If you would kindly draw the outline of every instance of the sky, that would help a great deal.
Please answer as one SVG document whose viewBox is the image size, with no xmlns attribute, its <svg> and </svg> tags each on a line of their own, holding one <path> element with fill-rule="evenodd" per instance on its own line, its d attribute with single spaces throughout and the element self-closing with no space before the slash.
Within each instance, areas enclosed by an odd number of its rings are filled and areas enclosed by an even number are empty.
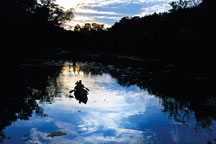
<svg viewBox="0 0 216 144">
<path fill-rule="evenodd" d="M 129 16 L 138 16 L 142 17 L 146 15 L 153 14 L 154 12 L 158 13 L 167 11 L 171 8 L 169 4 L 169 3 L 174 0 L 56 0 L 56 3 L 65 8 L 65 9 L 74 8 L 75 12 L 74 13 L 75 16 L 72 21 L 67 23 L 66 25 L 74 26 L 78 24 L 82 25 L 86 23 L 91 23 L 95 22 L 98 23 L 103 24 L 106 26 L 104 27 L 109 27 L 113 25 L 114 23 L 119 21 L 122 17 Z"/>
</svg>

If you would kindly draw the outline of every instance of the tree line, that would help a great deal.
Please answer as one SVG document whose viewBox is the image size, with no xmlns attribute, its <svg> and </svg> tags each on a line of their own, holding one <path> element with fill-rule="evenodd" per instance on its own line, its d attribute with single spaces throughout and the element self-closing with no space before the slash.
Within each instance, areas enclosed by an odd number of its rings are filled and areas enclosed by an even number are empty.
<svg viewBox="0 0 216 144">
<path fill-rule="evenodd" d="M 214 60 L 214 55 L 213 48 L 215 45 L 214 38 L 211 36 L 215 34 L 215 0 L 203 0 L 202 2 L 194 0 L 182 0 L 171 2 L 172 9 L 168 12 L 160 13 L 155 13 L 142 17 L 135 16 L 133 17 L 124 17 L 119 21 L 114 24 L 111 28 L 105 29 L 104 25 L 93 23 L 92 24 L 88 23 L 83 26 L 76 25 L 74 31 L 69 31 L 62 28 L 64 22 L 71 20 L 73 17 L 73 9 L 66 10 L 55 3 L 55 0 L 42 0 L 38 1 L 34 0 L 9 0 L 7 5 L 6 26 L 9 43 L 7 54 L 10 56 L 9 59 L 16 59 L 16 61 L 28 57 L 47 57 L 55 55 L 57 49 L 59 48 L 67 50 L 73 53 L 84 51 L 88 53 L 103 53 L 129 55 L 137 56 L 146 59 L 152 58 L 159 59 L 170 59 L 174 61 L 182 63 L 183 62 L 188 66 L 196 64 L 204 66 L 210 63 Z"/>
</svg>

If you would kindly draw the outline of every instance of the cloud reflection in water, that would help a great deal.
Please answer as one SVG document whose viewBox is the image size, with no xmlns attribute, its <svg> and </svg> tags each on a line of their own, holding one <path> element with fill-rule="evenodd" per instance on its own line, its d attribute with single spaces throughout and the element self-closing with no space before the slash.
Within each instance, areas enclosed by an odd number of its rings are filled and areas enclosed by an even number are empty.
<svg viewBox="0 0 216 144">
<path fill-rule="evenodd" d="M 146 92 L 138 88 L 137 86 L 123 87 L 118 84 L 117 81 L 108 74 L 104 73 L 100 74 L 92 74 L 83 70 L 87 67 L 81 64 L 81 66 L 79 65 L 74 66 L 70 63 L 65 63 L 65 65 L 62 69 L 59 75 L 56 79 L 56 84 L 50 82 L 50 86 L 47 88 L 52 92 L 54 84 L 56 89 L 61 92 L 61 97 L 52 104 L 47 106 L 47 112 L 49 116 L 53 116 L 55 121 L 56 126 L 65 131 L 69 135 L 73 135 L 73 143 L 105 143 L 129 143 L 143 143 L 144 139 L 153 137 L 154 133 L 147 129 L 146 132 L 134 129 L 129 129 L 124 127 L 124 123 L 126 122 L 126 125 L 130 125 L 130 122 L 126 120 L 130 116 L 144 114 L 146 110 L 146 103 L 150 101 L 154 101 L 158 105 L 158 100 L 153 97 Z M 85 86 L 90 89 L 89 95 L 88 97 L 89 101 L 86 105 L 80 104 L 74 99 L 69 99 L 67 96 L 68 91 L 74 88 L 76 80 L 82 80 Z M 67 120 L 59 119 L 59 114 L 64 116 Z M 122 120 L 126 121 L 122 124 Z"/>
<path fill-rule="evenodd" d="M 48 143 L 68 144 L 75 143 L 134 143 L 148 143 L 166 143 L 205 143 L 209 140 L 214 141 L 216 131 L 215 120 L 209 129 L 200 127 L 196 127 L 196 121 L 195 113 L 192 111 L 188 113 L 189 117 L 183 123 L 181 119 L 176 120 L 169 116 L 170 112 L 162 112 L 163 108 L 158 98 L 149 94 L 135 85 L 124 87 L 118 84 L 117 80 L 113 78 L 110 74 L 104 71 L 110 71 L 118 73 L 121 77 L 121 71 L 126 69 L 119 69 L 114 66 L 110 65 L 106 67 L 99 63 L 80 63 L 76 66 L 67 61 L 57 74 L 48 75 L 48 82 L 45 80 L 46 88 L 46 92 L 42 95 L 41 99 L 36 101 L 44 111 L 47 117 L 41 117 L 33 114 L 28 120 L 18 120 L 9 126 L 4 131 L 5 135 L 13 137 L 10 139 L 5 139 L 5 143 L 39 143 L 37 144 Z M 87 104 L 81 104 L 75 99 L 69 97 L 69 91 L 74 88 L 76 80 L 82 80 L 86 87 L 90 89 L 90 91 Z M 67 135 L 52 138 L 47 136 L 49 133 L 60 131 L 67 133 Z M 171 107 L 174 100 L 175 99 L 171 99 Z M 181 108 L 178 114 L 183 115 L 181 112 Z M 34 88 L 36 92 L 40 91 Z"/>
</svg>

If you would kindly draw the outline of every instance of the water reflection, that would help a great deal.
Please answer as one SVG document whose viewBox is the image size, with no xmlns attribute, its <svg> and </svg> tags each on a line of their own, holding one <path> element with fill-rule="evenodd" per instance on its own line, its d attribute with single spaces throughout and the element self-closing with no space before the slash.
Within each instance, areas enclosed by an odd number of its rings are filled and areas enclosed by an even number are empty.
<svg viewBox="0 0 216 144">
<path fill-rule="evenodd" d="M 35 67 L 28 69 L 24 76 L 28 81 L 24 83 L 24 87 L 22 99 L 20 99 L 21 106 L 16 108 L 18 111 L 11 105 L 5 106 L 11 101 L 3 101 L 6 103 L 3 107 L 1 122 L 2 137 L 3 143 L 96 143 L 187 143 L 207 143 L 208 140 L 214 141 L 216 131 L 215 122 L 212 117 L 205 116 L 205 119 L 200 120 L 199 111 L 194 111 L 191 107 L 192 104 L 188 101 L 177 101 L 173 98 L 164 96 L 156 97 L 148 92 L 152 85 L 150 79 L 154 80 L 154 77 L 150 77 L 142 68 L 133 69 L 129 67 L 123 68 L 119 68 L 112 65 L 107 66 L 96 63 L 79 63 L 75 64 L 70 62 L 66 62 L 49 70 L 48 68 L 44 69 L 47 65 L 41 68 Z M 87 104 L 80 103 L 75 98 L 71 98 L 69 91 L 75 87 L 75 82 L 80 80 L 90 89 Z M 47 137 L 48 134 L 55 131 L 63 131 L 68 135 L 54 138 Z M 36 77 L 28 73 L 37 71 Z M 148 83 L 147 91 L 142 89 Z M 14 114 L 16 118 L 11 118 Z M 22 117 L 26 117 L 24 122 Z"/>
<path fill-rule="evenodd" d="M 134 143 L 143 143 L 143 141 L 147 141 L 143 135 L 149 138 L 148 142 L 156 134 L 149 129 L 145 129 L 141 130 L 135 128 L 127 128 L 122 125 L 122 121 L 125 125 L 134 125 L 127 121 L 128 117 L 135 115 L 143 115 L 146 110 L 146 103 L 151 103 L 156 105 L 158 103 L 158 99 L 156 99 L 145 91 L 142 90 L 135 86 L 132 86 L 127 88 L 123 87 L 116 82 L 116 79 L 112 78 L 109 74 L 104 73 L 101 75 L 93 74 L 87 71 L 83 71 L 83 69 L 88 69 L 86 64 L 81 64 L 75 68 L 68 63 L 65 63 L 59 75 L 56 79 L 56 87 L 61 95 L 61 99 L 57 100 L 53 104 L 48 107 L 52 107 L 51 108 L 48 115 L 52 115 L 53 111 L 59 111 L 63 114 L 66 112 L 76 116 L 69 115 L 71 120 L 74 125 L 75 126 L 71 127 L 71 122 L 59 121 L 56 122 L 56 125 L 60 128 L 64 128 L 65 132 L 74 137 L 73 142 L 82 143 L 121 143 L 121 142 L 125 143 L 129 142 Z M 89 93 L 89 100 L 87 105 L 82 105 L 73 100 L 69 101 L 67 94 L 70 89 L 74 87 L 77 80 L 82 80 L 86 87 L 87 87 L 91 90 Z M 52 91 L 49 87 L 54 85 L 52 84 L 47 88 Z M 79 121 L 75 121 L 74 119 L 79 119 Z M 65 139 L 66 142 L 71 140 Z"/>
</svg>

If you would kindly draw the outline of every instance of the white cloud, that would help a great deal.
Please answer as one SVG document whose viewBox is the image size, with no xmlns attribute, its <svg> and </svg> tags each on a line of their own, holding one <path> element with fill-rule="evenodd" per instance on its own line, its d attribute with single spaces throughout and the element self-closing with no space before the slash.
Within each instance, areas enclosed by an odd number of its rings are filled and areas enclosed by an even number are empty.
<svg viewBox="0 0 216 144">
<path fill-rule="evenodd" d="M 127 0 L 95 0 L 95 2 L 91 3 L 88 5 L 86 6 L 93 7 L 101 7 L 115 4 L 126 3 L 129 1 Z"/>
<path fill-rule="evenodd" d="M 78 5 L 85 4 L 85 5 L 90 4 L 96 2 L 93 0 L 81 0 L 83 1 L 77 0 L 56 0 L 56 3 L 66 8 L 76 8 Z"/>
<path fill-rule="evenodd" d="M 72 20 L 74 21 L 87 22 L 93 21 L 94 19 L 94 18 L 90 16 L 78 15 Z"/>
<path fill-rule="evenodd" d="M 105 27 L 109 27 L 113 24 L 118 20 L 125 16 L 134 16 L 132 15 L 144 16 L 149 14 L 153 14 L 155 12 L 162 12 L 167 11 L 168 8 L 169 10 L 169 4 L 167 4 L 173 0 L 81 0 L 83 1 L 77 0 L 57 0 L 56 3 L 66 8 L 74 8 L 75 12 L 74 14 L 75 16 L 74 20 L 73 20 L 65 25 L 74 27 L 77 24 L 83 25 L 86 23 L 94 23 L 92 22 L 100 23 L 104 23 Z M 134 4 L 146 7 L 144 8 L 139 8 L 136 10 L 141 12 L 137 13 L 139 14 L 128 11 L 126 12 L 128 13 L 122 12 L 121 11 L 122 7 L 129 6 L 131 5 L 129 4 Z"/>
<path fill-rule="evenodd" d="M 79 14 L 96 14 L 111 15 L 117 15 L 117 13 L 113 12 L 103 11 L 99 11 L 91 9 L 80 8 L 76 8 L 75 11 L 75 15 L 76 13 Z"/>
<path fill-rule="evenodd" d="M 140 16 L 144 16 L 146 15 L 153 14 L 154 12 L 158 13 L 168 11 L 166 10 L 170 7 L 169 6 L 168 4 L 162 4 L 158 5 L 154 5 L 150 7 L 142 8 L 141 11 L 143 11 L 136 15 Z"/>
<path fill-rule="evenodd" d="M 112 5 L 117 4 L 123 4 L 138 3 L 138 4 L 145 3 L 149 3 L 156 2 L 154 3 L 162 2 L 166 2 L 168 3 L 172 1 L 173 0 L 81 0 L 83 1 L 77 0 L 57 0 L 56 3 L 66 8 L 70 8 L 85 7 L 100 7 Z"/>
<path fill-rule="evenodd" d="M 94 18 L 101 19 L 108 19 L 117 20 L 121 19 L 121 17 L 117 17 L 105 16 L 94 16 Z"/>
</svg>

